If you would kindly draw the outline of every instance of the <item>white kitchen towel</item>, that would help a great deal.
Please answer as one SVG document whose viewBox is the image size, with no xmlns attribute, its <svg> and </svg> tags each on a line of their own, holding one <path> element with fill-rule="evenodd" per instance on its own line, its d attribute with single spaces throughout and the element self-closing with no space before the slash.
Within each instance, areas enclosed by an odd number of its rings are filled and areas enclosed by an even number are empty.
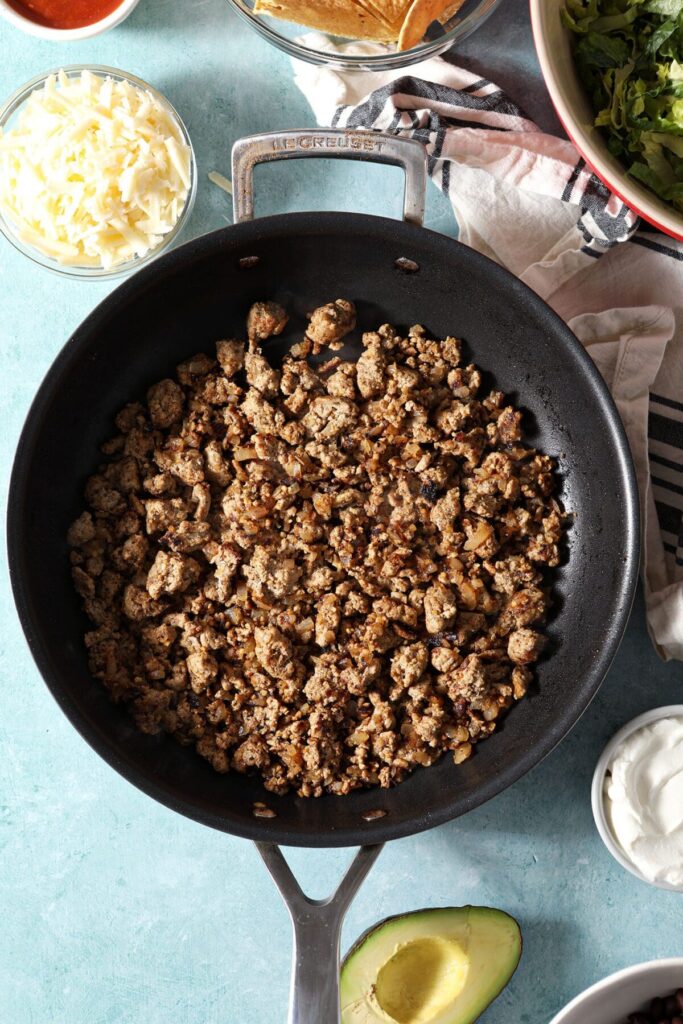
<svg viewBox="0 0 683 1024">
<path fill-rule="evenodd" d="M 426 146 L 430 176 L 452 202 L 461 240 L 501 263 L 532 287 L 567 321 L 594 359 L 611 390 L 627 430 L 638 474 L 643 528 L 643 574 L 650 634 L 662 658 L 683 658 L 683 245 L 642 224 L 591 172 L 570 142 L 543 133 L 496 85 L 452 64 L 449 59 L 437 58 L 411 67 L 411 74 L 346 74 L 293 61 L 296 83 L 308 99 L 320 125 L 381 130 L 417 139 Z M 370 52 L 376 52 L 375 44 L 362 44 Z"/>
</svg>

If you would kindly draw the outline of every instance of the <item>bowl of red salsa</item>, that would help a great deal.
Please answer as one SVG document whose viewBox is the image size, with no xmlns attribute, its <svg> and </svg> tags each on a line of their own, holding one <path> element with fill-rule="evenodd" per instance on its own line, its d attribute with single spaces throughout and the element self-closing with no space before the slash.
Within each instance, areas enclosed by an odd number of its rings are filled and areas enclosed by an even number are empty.
<svg viewBox="0 0 683 1024">
<path fill-rule="evenodd" d="M 48 39 L 75 40 L 87 38 L 104 32 L 122 22 L 136 6 L 139 0 L 0 0 L 0 15 L 16 27 L 30 34 Z"/>
</svg>

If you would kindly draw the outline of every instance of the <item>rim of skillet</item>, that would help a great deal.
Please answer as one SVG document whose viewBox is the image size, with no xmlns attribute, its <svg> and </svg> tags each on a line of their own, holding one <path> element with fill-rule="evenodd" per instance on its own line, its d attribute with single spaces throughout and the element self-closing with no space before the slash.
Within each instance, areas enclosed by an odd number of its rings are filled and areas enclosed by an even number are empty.
<svg viewBox="0 0 683 1024">
<path fill-rule="evenodd" d="M 412 835 L 446 823 L 476 808 L 514 784 L 540 762 L 568 735 L 594 698 L 618 650 L 629 619 L 638 580 L 641 532 L 637 483 L 628 440 L 612 396 L 590 356 L 564 322 L 535 292 L 499 264 L 451 237 L 417 225 L 366 214 L 314 211 L 274 215 L 232 225 L 200 236 L 168 252 L 121 283 L 95 307 L 61 348 L 44 376 L 26 415 L 13 462 L 8 493 L 6 538 L 10 581 L 18 616 L 35 665 L 57 704 L 84 740 L 111 767 L 133 785 L 168 808 L 202 824 L 243 838 L 301 847 L 340 847 L 375 844 Z M 77 705 L 50 674 L 47 656 L 39 644 L 21 571 L 20 544 L 24 531 L 20 513 L 27 475 L 26 453 L 32 450 L 53 391 L 87 341 L 109 315 L 111 304 L 138 296 L 154 283 L 159 269 L 172 271 L 205 256 L 209 238 L 215 251 L 239 241 L 254 241 L 259 235 L 304 230 L 312 225 L 316 232 L 339 227 L 341 220 L 346 229 L 390 228 L 424 243 L 426 233 L 446 248 L 457 247 L 468 249 L 468 257 L 488 273 L 492 288 L 497 284 L 526 293 L 558 330 L 600 398 L 603 413 L 608 422 L 618 458 L 626 508 L 623 571 L 616 609 L 603 645 L 586 675 L 577 712 L 576 705 L 559 716 L 541 742 L 515 760 L 507 769 L 486 780 L 470 798 L 457 793 L 431 813 L 416 812 L 414 817 L 395 825 L 385 817 L 353 827 L 329 829 L 323 840 L 272 821 L 231 820 L 198 806 L 120 755 L 115 744 L 91 727 Z"/>
</svg>

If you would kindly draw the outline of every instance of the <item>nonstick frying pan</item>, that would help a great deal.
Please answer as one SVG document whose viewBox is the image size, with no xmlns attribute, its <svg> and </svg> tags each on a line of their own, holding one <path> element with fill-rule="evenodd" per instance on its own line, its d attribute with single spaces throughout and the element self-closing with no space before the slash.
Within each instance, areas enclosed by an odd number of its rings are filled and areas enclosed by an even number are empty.
<svg viewBox="0 0 683 1024">
<path fill-rule="evenodd" d="M 421 227 L 426 175 L 425 151 L 418 143 L 376 133 L 324 130 L 257 136 L 237 144 L 233 152 L 235 224 L 190 242 L 148 266 L 113 292 L 84 322 L 55 359 L 32 405 L 20 441 L 11 480 L 8 521 L 10 571 L 19 615 L 36 663 L 56 700 L 82 735 L 110 765 L 142 790 L 173 809 L 212 827 L 256 840 L 291 910 L 297 944 L 289 1024 L 330 1024 L 339 1019 L 337 977 L 340 925 L 347 905 L 383 842 L 441 824 L 478 806 L 520 778 L 561 740 L 593 698 L 615 653 L 627 621 L 637 579 L 639 532 L 637 491 L 627 441 L 611 397 L 589 357 L 562 321 L 530 290 L 504 269 L 462 244 Z M 359 311 L 359 333 L 386 321 L 403 327 L 422 322 L 437 338 L 452 333 L 464 339 L 468 353 L 526 412 L 526 439 L 559 459 L 564 506 L 574 515 L 564 564 L 555 576 L 549 654 L 539 666 L 537 689 L 510 711 L 502 727 L 467 762 L 456 767 L 450 758 L 416 773 L 395 789 L 309 799 L 266 796 L 277 817 L 254 818 L 253 803 L 265 796 L 258 779 L 216 774 L 202 758 L 166 737 L 142 736 L 89 674 L 82 636 L 88 626 L 70 582 L 65 537 L 68 526 L 80 511 L 84 483 L 98 461 L 98 445 L 111 435 L 115 411 L 196 351 L 211 350 L 217 338 L 243 335 L 245 315 L 252 301 L 272 297 L 292 313 L 287 335 L 271 343 L 275 357 L 303 332 L 306 311 L 337 296 L 353 299 Z M 406 173 L 405 221 L 341 213 L 301 213 L 252 220 L 252 170 L 259 161 L 318 155 L 374 160 L 401 165 Z M 308 846 L 365 846 L 334 899 L 320 903 L 304 898 L 275 843 Z"/>
</svg>

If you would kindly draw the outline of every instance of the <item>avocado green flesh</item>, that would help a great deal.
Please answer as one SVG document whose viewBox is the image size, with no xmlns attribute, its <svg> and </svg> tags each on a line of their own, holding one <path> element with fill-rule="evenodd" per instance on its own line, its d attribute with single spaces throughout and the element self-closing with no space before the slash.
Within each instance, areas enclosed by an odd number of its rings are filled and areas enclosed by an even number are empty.
<svg viewBox="0 0 683 1024">
<path fill-rule="evenodd" d="M 345 959 L 341 974 L 342 1024 L 472 1024 L 505 987 L 517 967 L 521 954 L 521 936 L 518 924 L 504 912 L 490 908 L 462 907 L 419 911 L 388 919 L 362 938 Z"/>
</svg>

